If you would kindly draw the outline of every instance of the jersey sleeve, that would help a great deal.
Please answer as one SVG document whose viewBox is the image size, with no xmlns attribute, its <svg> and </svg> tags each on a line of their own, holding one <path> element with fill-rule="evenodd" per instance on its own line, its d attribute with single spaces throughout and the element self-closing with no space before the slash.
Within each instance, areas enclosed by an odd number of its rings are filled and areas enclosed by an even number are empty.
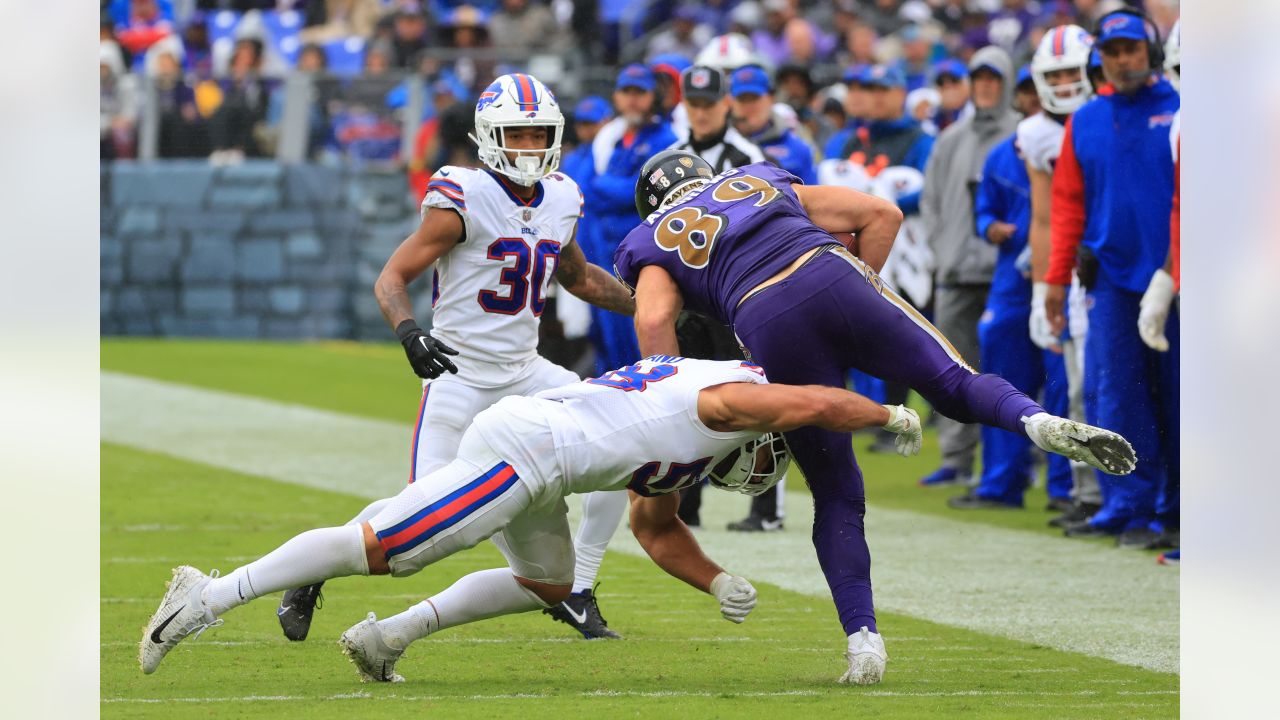
<svg viewBox="0 0 1280 720">
<path fill-rule="evenodd" d="M 651 229 L 646 225 L 641 224 L 631 231 L 618 246 L 613 257 L 614 272 L 617 278 L 634 294 L 639 273 L 644 266 L 655 263 L 654 258 L 648 257 L 648 250 L 656 246 L 651 237 Z"/>
<path fill-rule="evenodd" d="M 421 205 L 420 213 L 425 216 L 427 209 L 435 207 L 453 210 L 459 214 L 464 224 L 465 237 L 470 237 L 473 233 L 466 202 L 467 188 L 470 183 L 470 170 L 453 166 L 443 166 L 428 181 L 427 190 Z"/>
<path fill-rule="evenodd" d="M 559 234 L 565 246 L 574 240 L 574 230 L 584 213 L 584 197 L 580 187 L 574 179 L 562 172 L 555 172 L 546 176 L 542 182 L 549 193 L 554 193 L 555 211 L 555 222 L 562 230 Z"/>
<path fill-rule="evenodd" d="M 1073 136 L 1074 115 L 1067 122 L 1061 151 L 1052 182 L 1051 221 L 1051 245 L 1048 270 L 1044 279 L 1051 284 L 1066 285 L 1071 284 L 1071 272 L 1075 265 L 1077 248 L 1083 236 L 1086 221 L 1085 210 L 1085 189 L 1083 171 L 1075 156 Z"/>
</svg>

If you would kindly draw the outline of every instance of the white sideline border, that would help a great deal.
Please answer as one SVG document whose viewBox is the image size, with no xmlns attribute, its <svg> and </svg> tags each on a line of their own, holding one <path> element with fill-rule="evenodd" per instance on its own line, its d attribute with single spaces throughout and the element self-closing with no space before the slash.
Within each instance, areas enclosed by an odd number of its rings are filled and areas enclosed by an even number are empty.
<svg viewBox="0 0 1280 720">
<path fill-rule="evenodd" d="M 876 507 L 872 502 L 866 519 L 878 608 L 931 621 L 1166 672 L 1178 672 L 1178 572 L 1155 565 L 1149 555 L 902 510 Z M 112 372 L 101 373 L 101 440 L 271 479 L 373 499 L 391 496 L 404 487 L 411 426 Z M 716 529 L 746 513 L 746 498 L 708 496 L 697 537 L 710 556 L 744 576 L 815 597 L 830 597 L 810 542 L 812 516 L 800 506 L 803 495 L 791 496 L 786 532 L 750 536 Z M 623 523 L 610 546 L 612 550 L 645 556 Z M 884 627 L 887 645 L 893 643 L 892 627 Z M 838 639 L 833 609 L 833 643 Z"/>
</svg>

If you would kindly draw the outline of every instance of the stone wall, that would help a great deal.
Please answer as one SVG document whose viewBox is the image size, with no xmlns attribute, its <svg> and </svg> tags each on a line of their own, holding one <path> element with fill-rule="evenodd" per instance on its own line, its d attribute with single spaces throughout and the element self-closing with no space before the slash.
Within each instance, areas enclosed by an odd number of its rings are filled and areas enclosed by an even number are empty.
<svg viewBox="0 0 1280 720">
<path fill-rule="evenodd" d="M 202 161 L 168 161 L 145 163 L 122 162 L 103 166 L 101 196 L 101 330 L 104 335 L 212 336 L 246 338 L 390 338 L 372 294 L 372 285 L 385 260 L 416 224 L 417 216 L 403 174 L 257 161 L 217 169 Z M 424 322 L 429 319 L 429 289 L 424 279 L 414 286 L 415 304 Z"/>
</svg>

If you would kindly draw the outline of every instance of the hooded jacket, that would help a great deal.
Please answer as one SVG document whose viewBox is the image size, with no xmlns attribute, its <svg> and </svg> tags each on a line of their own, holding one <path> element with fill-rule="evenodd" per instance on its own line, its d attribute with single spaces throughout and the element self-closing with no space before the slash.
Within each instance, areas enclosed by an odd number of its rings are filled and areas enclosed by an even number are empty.
<svg viewBox="0 0 1280 720">
<path fill-rule="evenodd" d="M 973 114 L 954 123 L 939 135 L 927 165 L 920 205 L 922 217 L 936 261 L 935 279 L 939 285 L 986 284 L 991 282 L 998 250 L 976 234 L 974 207 L 975 191 L 981 179 L 983 165 L 992 148 L 1015 132 L 1019 117 L 1011 105 L 1014 81 L 1012 62 L 1005 51 L 995 46 L 988 46 L 974 54 L 969 64 L 970 73 L 985 66 L 993 69 L 1003 78 L 1001 101 L 994 107 L 974 110 Z"/>
</svg>

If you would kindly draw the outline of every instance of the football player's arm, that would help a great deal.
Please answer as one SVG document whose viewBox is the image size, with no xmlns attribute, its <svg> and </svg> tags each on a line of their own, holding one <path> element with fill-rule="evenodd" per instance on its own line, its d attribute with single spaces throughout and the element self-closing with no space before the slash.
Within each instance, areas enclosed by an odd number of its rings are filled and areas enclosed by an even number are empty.
<svg viewBox="0 0 1280 720">
<path fill-rule="evenodd" d="M 1071 271 L 1075 267 L 1077 250 L 1083 236 L 1086 222 L 1085 188 L 1083 171 L 1074 153 L 1073 127 L 1074 115 L 1067 120 L 1059 158 L 1054 170 L 1051 191 L 1050 248 L 1045 280 L 1048 285 L 1045 306 L 1049 322 L 1055 333 L 1062 331 L 1066 323 L 1064 310 L 1067 286 L 1071 284 Z"/>
<path fill-rule="evenodd" d="M 457 367 L 448 357 L 458 355 L 457 351 L 434 338 L 418 326 L 413 316 L 412 306 L 406 286 L 456 245 L 464 236 L 465 230 L 461 216 L 455 211 L 442 208 L 429 208 L 419 226 L 395 251 L 385 265 L 376 282 L 374 291 L 384 317 L 395 332 L 415 373 L 423 379 L 433 379 L 446 372 L 457 373 Z"/>
<path fill-rule="evenodd" d="M 627 288 L 609 273 L 598 266 L 588 262 L 577 241 L 568 244 L 561 249 L 555 277 L 563 288 L 577 297 L 591 304 L 622 315 L 631 316 L 635 315 L 636 304 Z M 576 238 L 576 226 L 574 232 Z"/>
<path fill-rule="evenodd" d="M 676 322 L 683 305 L 683 300 L 676 282 L 664 269 L 655 265 L 647 265 L 640 270 L 636 287 L 635 323 L 641 358 L 659 354 L 679 356 L 679 348 L 676 332 Z"/>
<path fill-rule="evenodd" d="M 1030 337 L 1038 347 L 1060 353 L 1062 349 L 1048 319 L 1045 302 L 1050 286 L 1043 280 L 1047 271 L 1050 248 L 1050 211 L 1052 200 L 1052 174 L 1032 167 L 1028 160 L 1027 167 L 1030 182 L 1031 216 L 1028 238 L 1031 257 L 1031 270 L 1033 282 L 1033 292 L 1029 325 Z"/>
<path fill-rule="evenodd" d="M 851 232 L 857 236 L 859 257 L 877 272 L 881 270 L 889 254 L 903 218 L 902 211 L 892 202 L 847 188 L 832 186 L 806 186 L 793 184 L 792 186 L 811 221 L 830 233 Z"/>
<path fill-rule="evenodd" d="M 762 432 L 786 432 L 800 427 L 812 425 L 839 432 L 850 432 L 869 427 L 882 427 L 898 435 L 896 442 L 899 453 L 908 456 L 918 453 L 922 440 L 922 429 L 917 412 L 901 405 L 892 406 L 882 405 L 860 394 L 833 387 L 733 382 L 703 389 L 699 394 L 697 407 L 700 420 L 711 430 L 719 432 L 751 431 Z"/>
<path fill-rule="evenodd" d="M 647 497 L 630 490 L 630 524 L 633 534 L 641 546 L 655 563 L 669 574 L 704 592 L 710 592 L 712 580 L 723 570 L 703 553 L 692 533 L 677 514 L 680 501 L 679 492 Z"/>
<path fill-rule="evenodd" d="M 406 286 L 416 279 L 440 258 L 446 254 L 463 238 L 464 228 L 460 215 L 455 211 L 434 207 L 428 209 L 420 225 L 394 252 L 384 266 L 375 284 L 374 291 L 384 318 L 393 329 L 405 321 L 414 319 L 412 305 Z"/>
</svg>

